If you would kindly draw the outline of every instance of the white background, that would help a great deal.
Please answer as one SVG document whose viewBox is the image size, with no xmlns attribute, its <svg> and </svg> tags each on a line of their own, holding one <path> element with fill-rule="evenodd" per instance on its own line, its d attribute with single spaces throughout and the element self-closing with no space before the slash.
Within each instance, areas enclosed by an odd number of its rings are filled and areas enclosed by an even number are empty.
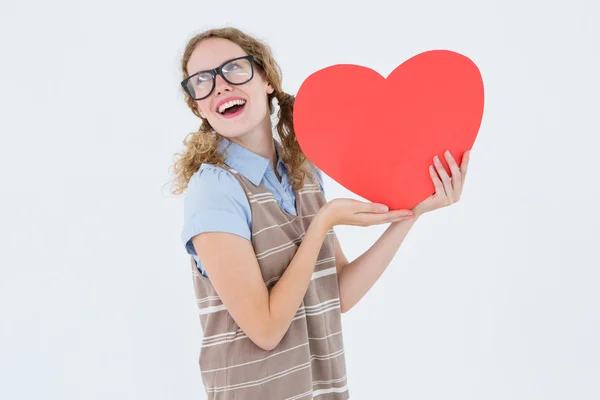
<svg viewBox="0 0 600 400">
<path fill-rule="evenodd" d="M 169 194 L 173 154 L 182 150 L 184 135 L 197 129 L 200 121 L 186 108 L 180 88 L 179 57 L 189 37 L 203 29 L 231 24 L 269 43 L 284 72 L 284 90 L 294 94 L 304 79 L 318 69 L 340 62 L 366 65 L 386 75 L 407 58 L 428 49 L 443 48 L 461 52 L 475 61 L 483 74 L 486 92 L 485 116 L 474 148 L 464 197 L 457 205 L 428 214 L 414 227 L 387 271 L 362 301 L 343 318 L 351 399 L 600 399 L 600 292 L 598 147 L 599 139 L 600 4 L 595 0 L 549 1 L 326 2 L 150 1 L 2 1 L 0 9 L 0 172 L 2 182 L 0 196 L 0 399 L 205 399 L 197 363 L 201 336 L 188 259 L 180 238 L 183 197 Z M 369 248 L 386 227 L 340 227 L 336 229 L 348 258 L 353 259 Z M 356 197 L 326 176 L 327 198 Z"/>
</svg>

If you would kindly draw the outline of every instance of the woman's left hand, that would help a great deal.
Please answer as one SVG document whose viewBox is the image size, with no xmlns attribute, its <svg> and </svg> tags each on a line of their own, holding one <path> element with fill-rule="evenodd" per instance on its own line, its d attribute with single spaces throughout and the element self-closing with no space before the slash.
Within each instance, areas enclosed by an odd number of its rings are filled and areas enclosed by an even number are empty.
<svg viewBox="0 0 600 400">
<path fill-rule="evenodd" d="M 462 193 L 468 166 L 470 155 L 470 150 L 464 153 L 460 168 L 448 150 L 444 155 L 450 168 L 451 174 L 450 177 L 437 155 L 434 158 L 434 165 L 429 167 L 430 175 L 436 189 L 435 193 L 411 209 L 416 217 L 433 210 L 451 205 L 459 201 Z"/>
</svg>

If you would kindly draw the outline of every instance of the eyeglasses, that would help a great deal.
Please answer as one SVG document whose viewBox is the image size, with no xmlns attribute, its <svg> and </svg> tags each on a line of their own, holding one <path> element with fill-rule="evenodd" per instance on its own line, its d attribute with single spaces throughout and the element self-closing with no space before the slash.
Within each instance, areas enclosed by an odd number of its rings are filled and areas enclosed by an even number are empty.
<svg viewBox="0 0 600 400">
<path fill-rule="evenodd" d="M 249 55 L 230 60 L 218 67 L 211 70 L 201 71 L 190 76 L 181 82 L 183 89 L 195 100 L 201 100 L 208 97 L 213 91 L 216 85 L 216 77 L 218 73 L 227 83 L 234 85 L 241 85 L 247 83 L 253 78 L 254 72 L 253 64 L 254 60 L 253 56 Z"/>
</svg>

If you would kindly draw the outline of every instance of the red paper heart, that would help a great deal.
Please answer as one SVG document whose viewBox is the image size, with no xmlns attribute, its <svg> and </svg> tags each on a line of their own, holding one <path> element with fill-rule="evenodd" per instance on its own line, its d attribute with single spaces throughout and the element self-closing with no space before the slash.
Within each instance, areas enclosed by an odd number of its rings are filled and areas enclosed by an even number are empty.
<svg viewBox="0 0 600 400">
<path fill-rule="evenodd" d="M 300 146 L 309 159 L 330 177 L 350 191 L 370 201 L 388 205 L 390 209 L 410 209 L 436 191 L 428 170 L 434 156 L 438 155 L 449 173 L 450 171 L 442 153 L 448 149 L 460 165 L 464 152 L 472 148 L 479 130 L 483 114 L 484 98 L 483 82 L 478 67 L 468 58 L 455 52 L 444 50 L 433 50 L 416 55 L 400 65 L 386 78 L 369 68 L 348 64 L 330 66 L 311 74 L 302 84 L 296 96 L 294 108 L 294 126 Z"/>
</svg>

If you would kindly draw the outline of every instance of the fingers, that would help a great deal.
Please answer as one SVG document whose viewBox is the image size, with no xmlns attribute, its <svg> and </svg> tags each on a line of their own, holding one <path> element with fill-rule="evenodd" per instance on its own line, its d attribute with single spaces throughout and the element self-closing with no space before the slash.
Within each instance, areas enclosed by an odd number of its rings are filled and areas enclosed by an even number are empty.
<svg viewBox="0 0 600 400">
<path fill-rule="evenodd" d="M 453 190 L 452 197 L 453 201 L 458 201 L 462 190 L 462 179 L 461 172 L 454 158 L 449 151 L 445 151 L 444 155 L 448 164 L 450 168 L 451 174 L 451 181 Z"/>
<path fill-rule="evenodd" d="M 437 154 L 434 158 L 434 165 L 439 176 L 442 182 L 445 193 L 447 198 L 451 201 L 452 188 L 451 181 L 450 177 L 446 171 Z"/>
<path fill-rule="evenodd" d="M 357 213 L 358 212 L 369 213 L 383 213 L 388 212 L 389 209 L 386 205 L 378 203 L 360 202 Z"/>
<path fill-rule="evenodd" d="M 400 221 L 406 219 L 413 218 L 413 213 L 409 210 L 395 210 L 390 212 L 382 213 L 359 213 L 355 215 L 355 221 L 357 225 L 362 226 L 368 226 Z"/>
<path fill-rule="evenodd" d="M 440 160 L 437 154 L 434 158 L 434 165 L 442 185 L 442 191 L 436 186 L 436 193 L 439 198 L 441 202 L 442 206 L 444 206 L 452 204 L 452 185 L 450 177 L 446 171 Z"/>
<path fill-rule="evenodd" d="M 463 186 L 466 178 L 467 171 L 470 158 L 470 150 L 466 152 L 465 151 L 461 164 L 461 170 Z"/>
<path fill-rule="evenodd" d="M 450 169 L 451 177 L 448 174 L 438 156 L 434 157 L 435 170 L 439 176 L 437 180 L 432 174 L 432 179 L 435 185 L 440 180 L 446 196 L 448 205 L 459 201 L 461 196 L 467 172 L 470 155 L 470 150 L 464 153 L 460 169 L 452 154 L 447 150 L 444 155 Z M 436 185 L 436 193 L 439 193 L 439 187 Z M 430 167 L 430 173 L 433 172 Z"/>
<path fill-rule="evenodd" d="M 434 166 L 430 165 L 429 169 L 430 175 L 434 185 L 436 192 L 437 195 L 441 197 L 445 197 L 445 192 L 442 181 L 440 179 L 434 168 Z"/>
<path fill-rule="evenodd" d="M 342 213 L 348 215 L 360 213 L 384 213 L 389 211 L 387 206 L 383 204 L 344 198 L 345 199 L 335 199 L 328 203 L 332 208 L 332 206 L 336 209 L 338 213 Z"/>
</svg>

